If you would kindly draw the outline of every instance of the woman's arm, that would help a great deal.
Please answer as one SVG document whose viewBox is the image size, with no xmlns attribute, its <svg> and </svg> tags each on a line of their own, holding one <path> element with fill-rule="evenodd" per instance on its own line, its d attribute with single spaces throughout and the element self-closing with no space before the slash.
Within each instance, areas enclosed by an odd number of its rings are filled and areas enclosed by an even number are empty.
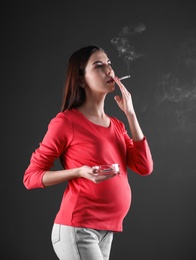
<svg viewBox="0 0 196 260">
<path fill-rule="evenodd" d="M 73 168 L 75 169 L 64 170 L 50 171 L 46 171 L 44 174 L 42 178 L 42 183 L 44 187 L 47 187 L 62 183 L 72 179 L 80 177 L 80 173 L 81 169 L 79 168 Z"/>
<path fill-rule="evenodd" d="M 125 137 L 125 139 L 128 150 L 128 166 L 134 171 L 138 173 L 143 175 L 147 175 L 151 173 L 153 169 L 153 162 L 149 146 L 140 126 L 135 112 L 134 109 L 131 95 L 127 90 L 125 87 L 117 77 L 113 78 L 119 87 L 122 94 L 122 97 L 118 96 L 114 96 L 117 103 L 120 108 L 125 114 L 127 118 L 129 125 L 132 137 L 132 141 L 127 134 Z"/>
<path fill-rule="evenodd" d="M 43 174 L 42 182 L 44 187 L 47 187 L 65 182 L 75 178 L 85 178 L 95 183 L 98 183 L 102 181 L 107 180 L 110 178 L 114 177 L 114 175 L 106 174 L 108 175 L 98 175 L 95 173 L 94 173 L 92 168 L 88 166 L 84 165 L 84 166 L 77 168 L 70 169 L 66 170 L 50 171 L 45 172 L 44 176 Z"/>
<path fill-rule="evenodd" d="M 85 165 L 80 167 L 71 169 L 64 170 L 48 171 L 28 171 L 28 168 L 25 174 L 24 179 L 23 181 L 26 188 L 28 189 L 43 188 L 51 186 L 58 184 L 77 178 L 85 178 L 95 183 L 99 183 L 114 177 L 115 175 L 110 174 L 102 175 L 97 175 L 93 170 L 91 167 Z"/>
<path fill-rule="evenodd" d="M 122 94 L 122 97 L 118 96 L 115 96 L 115 99 L 117 103 L 120 108 L 125 114 L 127 118 L 129 125 L 132 137 L 134 141 L 141 141 L 144 137 L 144 135 L 138 122 L 136 114 L 134 110 L 131 94 L 129 93 L 125 87 L 117 77 L 113 78 L 119 87 Z"/>
</svg>

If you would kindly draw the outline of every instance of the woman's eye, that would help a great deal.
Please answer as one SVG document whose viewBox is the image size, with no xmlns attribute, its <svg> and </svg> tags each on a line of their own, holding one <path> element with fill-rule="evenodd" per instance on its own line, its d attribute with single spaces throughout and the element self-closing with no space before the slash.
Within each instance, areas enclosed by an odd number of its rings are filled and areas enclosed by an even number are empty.
<svg viewBox="0 0 196 260">
<path fill-rule="evenodd" d="M 98 66 L 97 64 L 95 68 L 99 69 L 100 68 L 102 67 L 102 64 L 98 64 Z"/>
<path fill-rule="evenodd" d="M 112 65 L 113 64 L 109 63 L 106 65 L 102 64 L 98 64 L 94 67 L 97 69 L 103 68 L 105 66 L 106 67 L 107 66 L 112 67 Z"/>
</svg>

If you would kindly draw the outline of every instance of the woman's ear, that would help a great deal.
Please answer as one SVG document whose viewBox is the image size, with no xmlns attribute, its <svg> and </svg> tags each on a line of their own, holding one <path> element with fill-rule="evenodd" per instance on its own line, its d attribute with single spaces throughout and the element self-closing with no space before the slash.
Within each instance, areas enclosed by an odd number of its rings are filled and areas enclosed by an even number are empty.
<svg viewBox="0 0 196 260">
<path fill-rule="evenodd" d="M 79 85 L 80 87 L 85 88 L 85 81 L 83 76 L 79 76 Z"/>
</svg>

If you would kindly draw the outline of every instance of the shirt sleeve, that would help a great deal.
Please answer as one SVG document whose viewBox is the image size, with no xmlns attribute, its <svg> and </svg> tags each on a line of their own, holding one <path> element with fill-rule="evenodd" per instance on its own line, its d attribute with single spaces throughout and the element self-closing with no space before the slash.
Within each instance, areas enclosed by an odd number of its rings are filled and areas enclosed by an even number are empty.
<svg viewBox="0 0 196 260">
<path fill-rule="evenodd" d="M 48 126 L 48 129 L 42 141 L 37 149 L 32 153 L 29 166 L 27 168 L 24 174 L 23 182 L 26 188 L 29 189 L 40 188 L 44 188 L 42 181 L 43 176 L 45 172 L 51 169 L 54 164 L 54 160 L 60 157 L 60 156 L 69 144 L 71 142 L 73 134 L 71 121 L 61 112 L 57 114 L 57 116 L 51 120 Z"/>
<path fill-rule="evenodd" d="M 142 175 L 148 175 L 152 173 L 153 169 L 153 161 L 151 153 L 146 137 L 144 137 L 141 141 L 137 141 L 137 142 L 133 140 L 126 135 L 125 134 L 125 138 L 127 149 L 127 163 L 129 168 L 133 170 L 133 171 Z"/>
<path fill-rule="evenodd" d="M 118 122 L 120 125 L 121 130 L 124 137 L 125 142 L 127 151 L 127 165 L 130 169 L 139 174 L 144 175 L 149 175 L 153 170 L 153 161 L 150 149 L 147 140 L 146 136 L 140 141 L 134 141 L 128 134 L 123 123 L 122 122 L 118 120 Z"/>
</svg>

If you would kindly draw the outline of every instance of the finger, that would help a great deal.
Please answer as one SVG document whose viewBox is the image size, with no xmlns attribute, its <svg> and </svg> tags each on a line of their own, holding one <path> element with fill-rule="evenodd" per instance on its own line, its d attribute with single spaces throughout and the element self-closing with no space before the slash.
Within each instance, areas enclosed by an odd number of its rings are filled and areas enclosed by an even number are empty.
<svg viewBox="0 0 196 260">
<path fill-rule="evenodd" d="M 119 78 L 115 76 L 114 79 L 114 80 L 120 88 L 124 86 L 123 85 L 119 79 Z"/>
<path fill-rule="evenodd" d="M 93 169 L 92 174 L 94 175 L 98 175 L 100 171 L 97 169 Z"/>
<path fill-rule="evenodd" d="M 129 91 L 127 89 L 121 82 L 118 77 L 115 76 L 115 80 L 114 78 L 115 81 L 118 85 L 122 94 L 123 98 L 129 99 L 130 95 L 131 95 Z"/>
<path fill-rule="evenodd" d="M 122 100 L 120 96 L 116 95 L 115 97 L 114 95 L 114 98 L 116 102 L 120 102 Z"/>
<path fill-rule="evenodd" d="M 122 93 L 123 95 L 123 93 L 126 94 L 128 92 L 126 88 L 121 82 L 118 77 L 115 76 L 114 79 L 116 83 L 119 87 Z"/>
</svg>

